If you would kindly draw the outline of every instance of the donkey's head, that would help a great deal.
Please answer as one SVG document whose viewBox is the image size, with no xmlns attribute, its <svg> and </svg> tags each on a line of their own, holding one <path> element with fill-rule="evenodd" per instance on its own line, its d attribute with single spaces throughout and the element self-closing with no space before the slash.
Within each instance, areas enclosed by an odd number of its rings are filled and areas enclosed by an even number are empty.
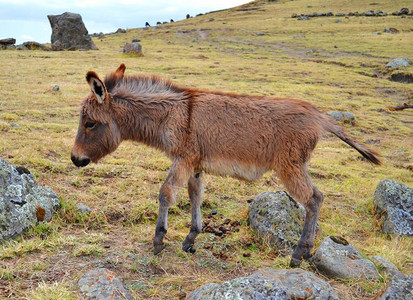
<svg viewBox="0 0 413 300">
<path fill-rule="evenodd" d="M 86 98 L 82 104 L 80 112 L 80 118 L 77 136 L 71 154 L 71 160 L 76 166 L 81 167 L 88 165 L 91 161 L 96 162 L 106 155 L 114 151 L 119 145 L 121 141 L 121 136 L 117 122 L 115 118 L 113 98 L 109 93 L 106 86 L 103 81 L 99 79 L 98 75 L 94 71 L 89 71 L 85 77 L 91 89 L 91 93 Z M 112 85 L 114 81 L 122 79 L 126 68 L 122 63 L 117 70 L 106 78 L 105 82 L 109 81 Z"/>
</svg>

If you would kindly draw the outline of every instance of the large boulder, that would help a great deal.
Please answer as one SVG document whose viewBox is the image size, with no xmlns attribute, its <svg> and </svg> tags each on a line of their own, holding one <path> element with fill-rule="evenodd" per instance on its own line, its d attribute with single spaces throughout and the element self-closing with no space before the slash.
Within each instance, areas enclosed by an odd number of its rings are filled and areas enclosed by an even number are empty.
<svg viewBox="0 0 413 300">
<path fill-rule="evenodd" d="M 237 278 L 220 284 L 210 283 L 202 286 L 191 294 L 187 300 L 233 300 L 237 299 L 250 300 L 265 300 L 308 299 L 331 300 L 338 299 L 329 283 L 326 282 L 316 276 L 312 273 L 301 269 L 286 269 L 282 270 L 268 269 L 258 271 L 247 277 Z"/>
<path fill-rule="evenodd" d="M 409 275 L 404 274 L 400 273 L 398 275 L 394 276 L 390 282 L 388 289 L 385 292 L 378 300 L 398 300 L 413 299 L 413 274 Z"/>
<path fill-rule="evenodd" d="M 8 165 L 4 160 L 0 159 L 0 243 L 5 239 L 12 238 L 20 234 L 24 231 L 38 222 L 51 220 L 53 214 L 57 209 L 59 205 L 59 199 L 49 186 L 42 186 L 35 181 L 29 170 L 25 168 Z"/>
<path fill-rule="evenodd" d="M 7 49 L 8 47 L 12 46 L 16 43 L 16 39 L 12 38 L 6 38 L 4 39 L 0 39 L 0 49 Z"/>
<path fill-rule="evenodd" d="M 52 29 L 51 42 L 52 46 L 52 50 L 58 51 L 63 49 L 74 50 L 96 50 L 98 49 L 93 42 L 84 24 L 80 15 L 74 13 L 66 12 L 60 15 L 47 15 Z"/>
<path fill-rule="evenodd" d="M 377 213 L 381 217 L 382 230 L 384 233 L 393 234 L 413 236 L 413 189 L 407 186 L 392 180 L 385 179 L 381 181 L 377 187 L 373 197 L 373 204 Z"/>
<path fill-rule="evenodd" d="M 386 67 L 391 68 L 407 67 L 411 65 L 411 60 L 408 58 L 396 58 L 390 61 L 390 62 L 386 64 Z"/>
<path fill-rule="evenodd" d="M 123 52 L 127 54 L 135 54 L 139 56 L 143 56 L 142 47 L 139 43 L 135 42 L 131 42 L 133 43 L 126 43 L 124 47 L 123 48 Z"/>
<path fill-rule="evenodd" d="M 249 214 L 250 226 L 257 232 L 260 237 L 269 238 L 270 243 L 282 254 L 291 254 L 299 239 L 302 233 L 305 216 L 305 211 L 304 207 L 289 196 L 289 194 L 283 191 L 278 191 L 276 192 L 265 192 L 257 196 L 250 205 L 250 210 Z"/>
<path fill-rule="evenodd" d="M 339 237 L 327 236 L 323 241 L 315 253 L 311 260 L 319 271 L 329 278 L 354 279 L 361 279 L 376 280 L 379 278 L 379 274 L 373 262 L 363 257 L 356 248 L 348 243 L 345 239 Z"/>
<path fill-rule="evenodd" d="M 105 268 L 100 268 L 90 271 L 82 276 L 77 283 L 76 287 L 80 294 L 84 297 L 88 299 L 98 299 L 105 300 L 103 299 L 120 300 L 125 299 L 132 300 L 133 298 L 129 291 L 125 288 L 123 284 L 121 279 L 117 277 L 115 273 Z"/>
</svg>

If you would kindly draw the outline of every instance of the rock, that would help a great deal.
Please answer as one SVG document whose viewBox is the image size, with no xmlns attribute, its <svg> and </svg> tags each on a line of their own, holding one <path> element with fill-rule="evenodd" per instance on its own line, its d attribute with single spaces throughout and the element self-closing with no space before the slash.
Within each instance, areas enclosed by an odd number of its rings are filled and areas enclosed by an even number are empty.
<svg viewBox="0 0 413 300">
<path fill-rule="evenodd" d="M 130 293 L 124 286 L 121 280 L 117 277 L 116 277 L 115 273 L 105 268 L 100 268 L 88 272 L 80 278 L 76 285 L 76 288 L 82 296 L 91 299 L 109 299 L 113 300 L 128 299 L 134 299 Z"/>
<path fill-rule="evenodd" d="M 52 46 L 52 50 L 59 51 L 63 49 L 76 50 L 96 50 L 98 49 L 93 42 L 84 24 L 80 15 L 74 13 L 66 12 L 60 15 L 47 15 L 52 29 L 51 42 Z"/>
<path fill-rule="evenodd" d="M 288 254 L 292 253 L 293 249 L 296 245 L 301 235 L 305 218 L 305 211 L 304 207 L 292 198 L 285 191 L 278 191 L 276 192 L 266 192 L 258 195 L 250 205 L 250 210 L 249 214 L 250 226 L 257 232 L 260 237 L 268 237 L 272 245 L 279 250 L 281 254 Z"/>
<path fill-rule="evenodd" d="M 338 299 L 329 283 L 327 283 L 310 272 L 299 269 L 278 270 L 272 269 L 265 269 L 258 271 L 247 277 L 241 277 L 225 282 L 222 284 L 210 283 L 202 286 L 193 292 L 188 298 L 188 300 L 233 300 L 237 299 L 250 300 L 261 300 L 308 299 L 331 300 Z"/>
<path fill-rule="evenodd" d="M 51 49 L 45 46 L 44 45 L 34 41 L 27 41 L 29 42 L 24 42 L 23 45 L 24 46 L 28 49 L 26 50 L 39 50 L 50 51 Z"/>
<path fill-rule="evenodd" d="M 132 43 L 136 43 L 141 42 L 141 39 L 139 38 L 134 38 L 133 40 L 132 38 Z"/>
<path fill-rule="evenodd" d="M 305 38 L 305 35 L 303 34 L 298 34 L 294 35 L 294 38 Z"/>
<path fill-rule="evenodd" d="M 384 31 L 385 33 L 389 33 L 394 34 L 399 33 L 399 30 L 395 28 L 389 27 L 390 28 L 385 28 Z"/>
<path fill-rule="evenodd" d="M 367 11 L 366 10 L 363 14 L 365 15 L 363 16 L 376 16 L 375 12 L 371 10 Z"/>
<path fill-rule="evenodd" d="M 80 202 L 76 204 L 76 205 L 78 212 L 79 212 L 84 215 L 89 214 L 93 211 L 90 207 L 83 203 Z"/>
<path fill-rule="evenodd" d="M 355 117 L 352 113 L 348 112 L 334 111 L 331 111 L 327 112 L 327 114 L 337 121 L 341 121 L 345 123 L 352 123 L 355 121 Z"/>
<path fill-rule="evenodd" d="M 384 233 L 393 234 L 413 236 L 413 189 L 409 187 L 392 180 L 385 179 L 380 182 L 377 187 L 373 197 L 373 204 L 377 213 L 380 217 L 382 222 L 382 230 Z"/>
<path fill-rule="evenodd" d="M 53 214 L 59 206 L 59 200 L 56 194 L 47 186 L 42 186 L 35 181 L 29 170 L 23 167 L 17 167 L 8 165 L 6 161 L 0 159 L 0 244 L 4 239 L 13 238 L 37 223 L 41 221 L 50 221 Z"/>
<path fill-rule="evenodd" d="M 334 16 L 334 13 L 331 11 L 330 11 L 326 13 L 326 16 L 331 17 L 329 16 Z"/>
<path fill-rule="evenodd" d="M 383 272 L 387 275 L 392 277 L 400 273 L 399 269 L 391 262 L 383 257 L 378 255 L 372 255 L 374 256 L 369 256 L 369 258 L 379 266 L 379 270 Z"/>
<path fill-rule="evenodd" d="M 22 44 L 18 45 L 16 47 L 17 50 L 29 50 L 27 47 Z"/>
<path fill-rule="evenodd" d="M 216 21 L 215 20 L 214 18 L 210 18 L 209 21 L 210 22 Z"/>
<path fill-rule="evenodd" d="M 413 299 L 413 274 L 409 275 L 404 274 L 400 273 L 395 276 L 391 280 L 388 288 L 385 292 L 378 300 L 398 300 Z"/>
<path fill-rule="evenodd" d="M 56 86 L 53 86 L 52 90 L 56 92 L 60 90 L 60 89 L 59 85 L 54 85 Z"/>
<path fill-rule="evenodd" d="M 407 8 L 402 8 L 399 12 L 400 15 L 408 15 L 409 13 L 409 9 Z"/>
<path fill-rule="evenodd" d="M 0 39 L 0 49 L 7 49 L 11 47 L 9 46 L 13 46 L 16 42 L 16 39 L 12 38 L 8 38 L 4 39 Z"/>
<path fill-rule="evenodd" d="M 336 18 L 335 23 L 340 23 L 341 21 L 341 19 L 337 19 Z"/>
<path fill-rule="evenodd" d="M 142 50 L 142 46 L 138 43 L 126 43 L 123 49 L 123 52 L 127 54 L 132 54 L 143 55 Z"/>
<path fill-rule="evenodd" d="M 340 17 L 342 17 L 346 15 L 343 13 L 336 13 L 335 16 Z"/>
<path fill-rule="evenodd" d="M 410 66 L 411 62 L 412 61 L 408 58 L 396 58 L 390 61 L 390 62 L 386 64 L 386 67 L 393 68 L 406 67 Z"/>
<path fill-rule="evenodd" d="M 126 29 L 118 28 L 116 32 L 117 33 L 125 33 L 128 31 L 124 30 Z"/>
<path fill-rule="evenodd" d="M 360 279 L 375 280 L 380 277 L 374 263 L 367 259 L 364 259 L 355 247 L 349 244 L 345 239 L 339 237 L 328 236 L 323 241 L 315 253 L 311 260 L 319 271 L 330 278 L 353 279 Z"/>
<path fill-rule="evenodd" d="M 310 19 L 309 16 L 303 15 L 301 15 L 297 17 L 297 20 L 309 20 Z"/>
<path fill-rule="evenodd" d="M 299 16 L 295 13 L 294 12 L 291 16 L 291 18 L 296 18 Z"/>
<path fill-rule="evenodd" d="M 258 32 L 257 31 L 256 36 L 263 36 L 266 34 L 263 32 Z"/>
</svg>

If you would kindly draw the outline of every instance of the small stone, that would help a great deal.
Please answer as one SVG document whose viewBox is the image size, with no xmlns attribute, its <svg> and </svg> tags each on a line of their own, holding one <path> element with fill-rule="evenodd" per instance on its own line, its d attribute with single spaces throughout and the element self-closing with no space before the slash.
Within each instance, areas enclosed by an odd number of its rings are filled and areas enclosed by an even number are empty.
<svg viewBox="0 0 413 300">
<path fill-rule="evenodd" d="M 60 90 L 60 89 L 59 85 L 54 85 L 52 89 L 55 93 L 56 92 Z"/>
<path fill-rule="evenodd" d="M 411 65 L 411 60 L 408 58 L 396 58 L 390 61 L 390 62 L 386 64 L 386 67 L 391 68 L 407 67 Z"/>
<path fill-rule="evenodd" d="M 337 19 L 336 18 L 335 23 L 340 23 L 341 21 L 341 19 Z"/>
<path fill-rule="evenodd" d="M 211 212 L 212 215 L 216 215 L 217 214 L 217 210 L 213 209 Z"/>
<path fill-rule="evenodd" d="M 83 203 L 80 202 L 76 204 L 76 205 L 78 212 L 79 212 L 84 215 L 89 214 L 93 211 L 90 207 Z"/>
<path fill-rule="evenodd" d="M 301 15 L 297 17 L 297 20 L 309 20 L 310 19 L 309 16 L 303 15 Z"/>
<path fill-rule="evenodd" d="M 334 111 L 330 111 L 326 113 L 337 121 L 341 121 L 345 123 L 349 123 L 351 124 L 355 121 L 355 117 L 352 113 L 348 112 Z"/>
<path fill-rule="evenodd" d="M 136 43 L 141 42 L 141 39 L 139 38 L 134 38 L 133 40 L 132 38 L 132 43 Z"/>
<path fill-rule="evenodd" d="M 120 278 L 117 277 L 115 273 L 105 268 L 100 268 L 88 272 L 80 278 L 76 285 L 77 289 L 83 298 L 84 297 L 90 299 L 101 299 L 122 300 L 127 299 L 132 300 L 133 298 L 129 291 L 125 287 L 122 282 Z"/>
<path fill-rule="evenodd" d="M 256 36 L 263 36 L 266 34 L 263 32 L 258 32 L 257 31 Z"/>
</svg>

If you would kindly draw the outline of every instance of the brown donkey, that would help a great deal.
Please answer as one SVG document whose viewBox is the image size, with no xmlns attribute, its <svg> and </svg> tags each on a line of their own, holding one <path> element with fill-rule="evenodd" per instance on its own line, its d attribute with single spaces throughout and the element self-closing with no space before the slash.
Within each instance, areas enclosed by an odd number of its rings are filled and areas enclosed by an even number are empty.
<svg viewBox="0 0 413 300">
<path fill-rule="evenodd" d="M 302 258 L 309 259 L 314 242 L 316 224 L 323 199 L 323 195 L 311 182 L 307 169 L 311 153 L 324 132 L 332 133 L 355 149 L 368 160 L 376 164 L 380 164 L 375 152 L 351 139 L 333 120 L 309 103 L 298 100 L 213 92 L 180 87 L 167 80 L 154 76 L 124 76 L 125 65 L 121 64 L 117 70 L 109 75 L 102 81 L 94 71 L 87 72 L 86 79 L 92 91 L 82 103 L 78 132 L 71 156 L 73 163 L 79 167 L 86 166 L 91 161 L 95 162 L 116 149 L 123 140 L 135 140 L 154 147 L 163 151 L 172 161 L 169 173 L 159 192 L 159 211 L 154 240 L 154 254 L 159 253 L 164 247 L 163 239 L 167 231 L 168 208 L 174 203 L 177 190 L 187 182 L 192 214 L 191 228 L 182 246 L 183 250 L 192 252 L 195 239 L 202 229 L 200 208 L 203 194 L 203 181 L 204 173 L 233 177 L 248 180 L 257 180 L 267 171 L 274 170 L 289 192 L 305 206 L 306 216 L 302 235 L 292 255 L 291 266 L 300 265 Z"/>
</svg>

